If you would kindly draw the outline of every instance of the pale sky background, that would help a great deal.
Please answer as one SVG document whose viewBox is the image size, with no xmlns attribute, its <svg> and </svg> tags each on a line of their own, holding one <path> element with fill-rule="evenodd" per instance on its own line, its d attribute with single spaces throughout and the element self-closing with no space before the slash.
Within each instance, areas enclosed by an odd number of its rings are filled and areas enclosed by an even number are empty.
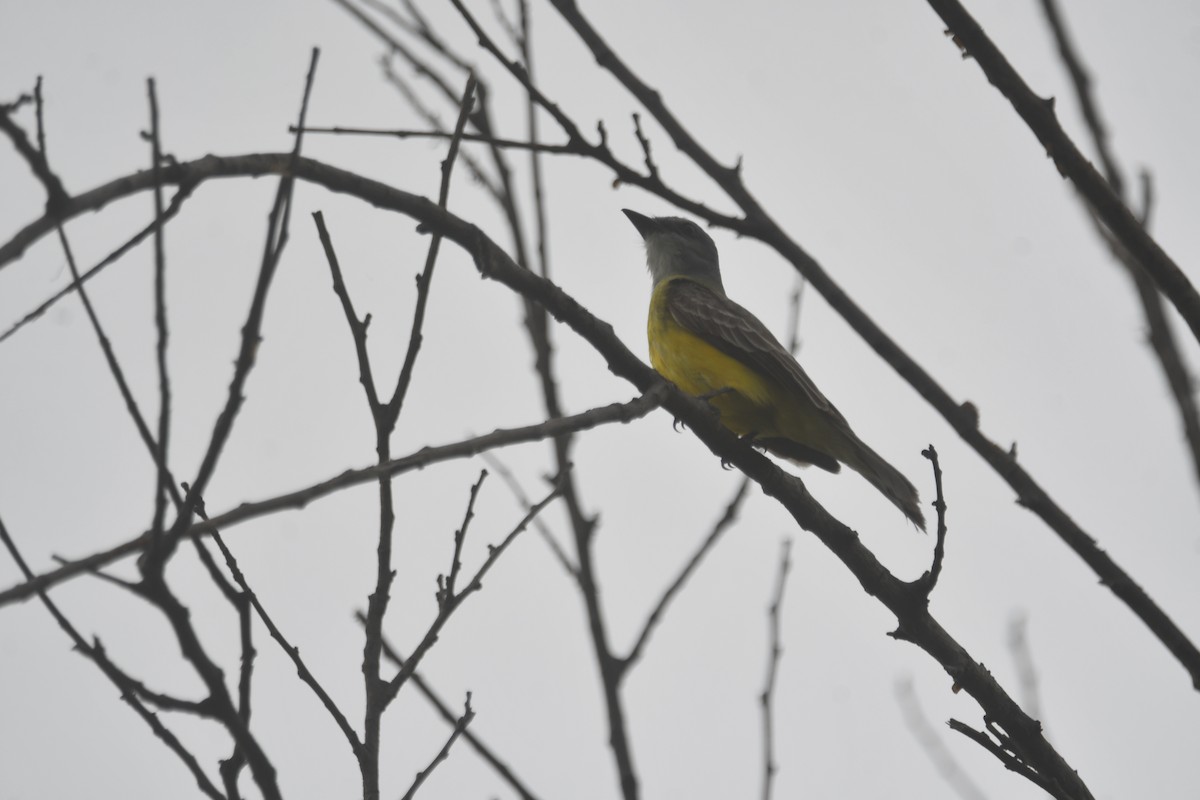
<svg viewBox="0 0 1200 800">
<path fill-rule="evenodd" d="M 925 2 L 642 2 L 580 3 L 597 29 L 711 151 L 728 164 L 743 155 L 747 185 L 769 211 L 897 341 L 957 398 L 979 406 L 983 431 L 1000 443 L 1018 442 L 1021 463 L 1193 638 L 1200 638 L 1198 487 L 1129 282 L 1096 240 L 1071 191 L 1014 111 L 949 40 Z M 815 539 L 755 490 L 740 519 L 694 576 L 623 688 L 644 797 L 732 798 L 761 792 L 759 705 L 768 648 L 766 614 L 782 539 L 794 537 L 776 707 L 777 798 L 954 797 L 904 724 L 895 685 L 910 678 L 925 713 L 987 798 L 1038 798 L 1042 793 L 942 724 L 951 716 L 980 727 L 980 710 L 926 654 L 886 636 L 896 622 Z M 1011 619 L 1026 615 L 1047 735 L 1099 798 L 1188 798 L 1200 794 L 1200 701 L 1179 664 L 917 395 L 812 291 L 804 294 L 801 362 L 862 436 L 932 498 L 932 478 L 919 450 L 933 442 L 942 456 L 951 525 L 945 572 L 931 604 L 937 619 L 1020 700 L 1007 634 Z M 71 193 L 147 166 L 145 77 L 157 78 L 165 149 L 180 158 L 288 150 L 311 46 L 322 50 L 309 117 L 311 125 L 424 127 L 379 74 L 382 46 L 333 2 L 0 2 L 0 101 L 9 102 L 44 75 L 49 157 Z M 385 385 L 403 358 L 425 242 L 409 220 L 300 183 L 288 249 L 275 282 L 248 399 L 205 501 L 214 513 L 373 462 L 372 434 L 347 331 L 309 215 L 324 210 L 360 313 L 372 312 L 371 350 Z M 533 532 L 525 533 L 449 626 L 422 671 L 453 707 L 472 690 L 476 732 L 543 798 L 617 798 L 601 697 L 580 597 Z M 37 571 L 128 539 L 147 527 L 154 474 L 75 297 L 0 346 L 0 514 Z M 194 781 L 35 602 L 0 608 L 0 798 L 192 796 Z M 1200 7 L 1185 1 L 1064 0 L 1064 12 L 1088 65 L 1122 165 L 1154 173 L 1154 235 L 1194 280 L 1198 280 Z M 600 517 L 597 565 L 614 647 L 626 650 L 659 594 L 717 518 L 739 478 L 659 411 L 638 422 L 582 434 L 574 455 L 585 506 Z M 193 475 L 227 388 L 276 181 L 207 182 L 168 228 L 174 471 Z M 361 633 L 352 616 L 372 589 L 376 489 L 365 487 L 229 530 L 227 539 L 260 597 L 358 728 L 361 724 Z M 421 361 L 392 449 L 397 454 L 543 418 L 519 302 L 446 245 L 434 281 Z M 668 214 L 670 208 L 581 159 L 546 160 L 553 278 L 644 357 L 648 284 L 639 237 L 618 209 Z M 289 798 L 352 797 L 361 791 L 356 763 L 334 725 L 265 633 L 260 631 L 254 722 Z M 433 592 L 481 460 L 436 465 L 397 482 L 396 571 L 389 638 L 407 652 L 434 615 Z M 109 584 L 80 578 L 53 591 L 66 612 L 120 664 L 155 688 L 194 698 L 200 688 L 161 619 Z M 615 151 L 640 165 L 628 113 L 638 108 L 545 4 L 533 2 L 538 82 L 588 132 L 603 118 Z M 145 411 L 155 414 L 151 249 L 145 245 L 91 284 L 93 297 Z M 969 8 L 1038 93 L 1052 96 L 1077 143 L 1085 140 L 1067 80 L 1035 0 L 974 0 Z M 862 478 L 808 470 L 805 484 L 902 578 L 919 576 L 932 550 Z M 306 155 L 434 197 L 443 144 L 312 135 Z M 785 339 L 793 271 L 768 249 L 716 230 L 728 291 Z M 408 689 L 385 719 L 384 796 L 397 798 L 445 740 L 446 726 Z M 0 330 L 68 281 L 61 250 L 50 236 L 0 271 Z M 564 404 L 570 413 L 634 395 L 576 335 L 554 327 Z M 237 674 L 235 620 L 184 550 L 170 573 L 229 677 Z M 68 226 L 80 265 L 92 265 L 150 219 L 151 198 L 141 194 Z M 501 133 L 522 137 L 524 103 L 447 3 L 421 6 L 491 82 Z M 513 796 L 462 741 L 419 794 L 427 799 Z M 42 213 L 44 194 L 7 143 L 0 147 L 0 241 Z M 471 569 L 523 514 L 495 474 L 484 485 L 467 543 Z M 656 158 L 669 184 L 724 211 L 732 208 L 651 123 Z M 450 208 L 509 244 L 495 210 L 460 169 Z M 229 744 L 213 726 L 163 713 L 212 773 Z M 552 468 L 548 444 L 499 452 L 534 496 Z M 569 538 L 561 508 L 544 515 L 560 542 Z M 1194 369 L 1200 355 L 1180 323 L 1175 326 Z M 4 555 L 0 589 L 20 580 Z"/>
</svg>

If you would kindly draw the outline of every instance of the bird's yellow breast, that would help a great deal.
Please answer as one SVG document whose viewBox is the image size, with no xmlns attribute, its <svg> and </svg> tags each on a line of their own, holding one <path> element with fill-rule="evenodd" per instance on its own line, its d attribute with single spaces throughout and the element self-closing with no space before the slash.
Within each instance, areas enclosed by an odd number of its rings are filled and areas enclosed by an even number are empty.
<svg viewBox="0 0 1200 800">
<path fill-rule="evenodd" d="M 720 413 L 722 423 L 738 434 L 755 433 L 761 436 L 777 435 L 776 409 L 780 404 L 780 390 L 772 381 L 681 326 L 671 314 L 667 306 L 667 292 L 671 283 L 685 278 L 673 277 L 658 283 L 652 293 L 648 318 L 648 338 L 651 363 L 658 372 L 688 394 L 700 396 L 724 390 L 730 390 L 710 400 Z"/>
</svg>

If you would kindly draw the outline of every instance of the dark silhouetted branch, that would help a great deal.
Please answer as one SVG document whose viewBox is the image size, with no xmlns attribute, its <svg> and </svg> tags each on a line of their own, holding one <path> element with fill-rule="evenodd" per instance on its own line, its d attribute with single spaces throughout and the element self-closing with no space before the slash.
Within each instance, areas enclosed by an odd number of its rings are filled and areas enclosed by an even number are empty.
<svg viewBox="0 0 1200 800">
<path fill-rule="evenodd" d="M 774 711 L 774 696 L 783 649 L 781 643 L 781 609 L 786 582 L 791 566 L 792 539 L 785 539 L 782 544 L 776 585 L 768 611 L 769 645 L 765 686 L 759 698 L 763 725 L 763 800 L 771 800 L 775 777 L 778 771 L 778 766 L 775 760 Z"/>
<path fill-rule="evenodd" d="M 726 504 L 724 512 L 697 549 L 662 595 L 648 616 L 628 655 L 621 659 L 621 678 L 639 660 L 651 635 L 658 625 L 674 597 L 678 594 L 704 558 L 722 535 L 737 519 L 744 500 L 747 496 L 751 482 L 749 478 L 743 478 L 730 501 Z"/>
<path fill-rule="evenodd" d="M 451 733 L 442 748 L 426 768 L 417 773 L 411 786 L 401 800 L 412 800 L 421 786 L 432 773 L 435 768 L 447 758 L 450 750 L 459 737 L 463 735 L 474 718 L 475 713 L 471 706 L 471 693 L 467 692 L 463 714 L 457 720 Z"/>
<path fill-rule="evenodd" d="M 1200 342 L 1200 295 L 1182 270 L 1149 234 L 1105 179 L 1079 150 L 1058 122 L 1053 101 L 1037 97 L 975 20 L 957 0 L 927 0 L 953 34 L 956 42 L 981 68 L 990 82 L 1005 96 L 1041 143 L 1061 174 L 1070 179 L 1105 225 L 1131 255 L 1149 274 L 1185 320 L 1196 338 Z"/>
<path fill-rule="evenodd" d="M 475 751 L 509 786 L 522 800 L 538 800 L 525 783 L 515 775 L 511 767 L 499 758 L 491 748 L 469 730 L 463 730 L 463 737 Z M 457 725 L 458 717 L 423 678 L 419 672 L 414 670 L 410 676 L 410 680 L 434 707 L 442 718 L 451 725 Z M 398 668 L 403 668 L 405 660 L 385 638 L 383 645 L 384 655 Z M 365 621 L 365 615 L 357 611 L 355 617 L 362 625 Z"/>
<path fill-rule="evenodd" d="M 121 699 L 135 711 L 151 729 L 156 736 L 181 760 L 192 775 L 202 793 L 213 800 L 225 800 L 225 796 L 206 775 L 195 757 L 170 730 L 165 727 L 158 716 L 145 707 L 140 698 L 152 697 L 166 707 L 171 705 L 165 696 L 151 693 L 119 669 L 108 659 L 100 642 L 88 643 L 50 598 L 44 589 L 39 589 L 36 593 L 59 626 L 71 639 L 76 649 L 95 664 L 101 671 L 121 692 Z M 2 520 L 0 520 L 0 537 L 27 582 L 34 580 L 33 574 L 17 548 Z M 195 711 L 194 704 L 188 704 L 188 708 L 175 710 Z"/>
<path fill-rule="evenodd" d="M 1197 407 L 1193 380 L 1185 364 L 1163 304 L 1162 295 L 1146 271 L 1098 217 L 1082 195 L 1078 194 L 1100 237 L 1109 247 L 1114 257 L 1127 271 L 1133 281 L 1143 308 L 1149 331 L 1149 342 L 1156 355 L 1180 415 L 1196 478 L 1200 481 L 1200 411 Z M 1129 200 L 1124 177 L 1110 147 L 1107 130 L 1101 118 L 1091 87 L 1091 80 L 1067 33 L 1065 22 L 1055 0 L 1042 0 L 1042 5 L 1064 65 L 1068 71 L 1089 132 L 1104 169 L 1104 175 L 1115 194 L 1129 206 Z M 1143 196 L 1140 223 L 1148 229 L 1152 196 L 1148 174 L 1142 173 Z"/>
<path fill-rule="evenodd" d="M 566 417 L 519 428 L 505 429 L 446 445 L 426 447 L 410 455 L 395 459 L 385 464 L 347 470 L 334 477 L 298 490 L 261 501 L 244 503 L 205 522 L 196 523 L 183 534 L 188 537 L 202 536 L 215 529 L 225 530 L 232 525 L 284 510 L 302 508 L 314 501 L 347 488 L 378 480 L 381 474 L 397 475 L 445 461 L 475 456 L 490 449 L 547 439 L 566 431 L 577 432 L 616 422 L 625 423 L 644 416 L 659 406 L 665 388 L 659 388 L 626 403 L 615 403 Z M 148 532 L 130 540 L 91 555 L 68 561 L 58 568 L 42 574 L 0 592 L 0 607 L 32 597 L 37 593 L 76 576 L 89 573 L 142 550 L 151 538 Z"/>
</svg>

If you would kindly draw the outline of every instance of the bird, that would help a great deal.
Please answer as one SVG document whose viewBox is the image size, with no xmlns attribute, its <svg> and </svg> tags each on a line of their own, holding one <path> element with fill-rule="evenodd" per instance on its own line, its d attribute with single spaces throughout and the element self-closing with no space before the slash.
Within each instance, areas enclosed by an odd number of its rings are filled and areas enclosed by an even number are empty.
<svg viewBox="0 0 1200 800">
<path fill-rule="evenodd" d="M 799 465 L 813 465 L 836 474 L 843 463 L 864 477 L 922 531 L 926 527 L 917 491 L 907 478 L 863 442 L 833 404 L 819 390 L 799 363 L 756 316 L 727 296 L 722 281 L 717 247 L 710 236 L 695 222 L 678 216 L 652 217 L 627 209 L 622 210 L 644 240 L 647 264 L 653 283 L 647 325 L 650 359 L 658 373 L 689 395 L 705 398 L 717 409 L 722 424 L 760 449 Z"/>
</svg>

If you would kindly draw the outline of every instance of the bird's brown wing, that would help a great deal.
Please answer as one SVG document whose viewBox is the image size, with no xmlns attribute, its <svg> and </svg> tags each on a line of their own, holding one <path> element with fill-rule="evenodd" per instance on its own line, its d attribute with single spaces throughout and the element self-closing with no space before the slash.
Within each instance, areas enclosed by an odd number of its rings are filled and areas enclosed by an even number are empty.
<svg viewBox="0 0 1200 800">
<path fill-rule="evenodd" d="M 752 313 L 728 298 L 692 280 L 676 280 L 668 288 L 666 305 L 675 321 L 689 331 L 726 354 L 757 369 L 810 404 L 820 413 L 828 416 L 835 427 L 849 428 L 845 419 L 827 398 L 820 392 L 795 359 Z"/>
<path fill-rule="evenodd" d="M 810 403 L 812 415 L 819 418 L 843 439 L 837 455 L 826 451 L 830 442 L 822 444 L 785 437 L 757 439 L 755 443 L 783 457 L 812 464 L 836 472 L 840 460 L 859 472 L 916 524 L 924 530 L 924 522 L 917 491 L 903 475 L 867 446 L 853 433 L 845 419 L 819 390 L 792 356 L 751 313 L 723 295 L 691 280 L 676 280 L 667 287 L 666 306 L 676 322 L 714 347 L 776 381 L 800 404 Z"/>
</svg>

